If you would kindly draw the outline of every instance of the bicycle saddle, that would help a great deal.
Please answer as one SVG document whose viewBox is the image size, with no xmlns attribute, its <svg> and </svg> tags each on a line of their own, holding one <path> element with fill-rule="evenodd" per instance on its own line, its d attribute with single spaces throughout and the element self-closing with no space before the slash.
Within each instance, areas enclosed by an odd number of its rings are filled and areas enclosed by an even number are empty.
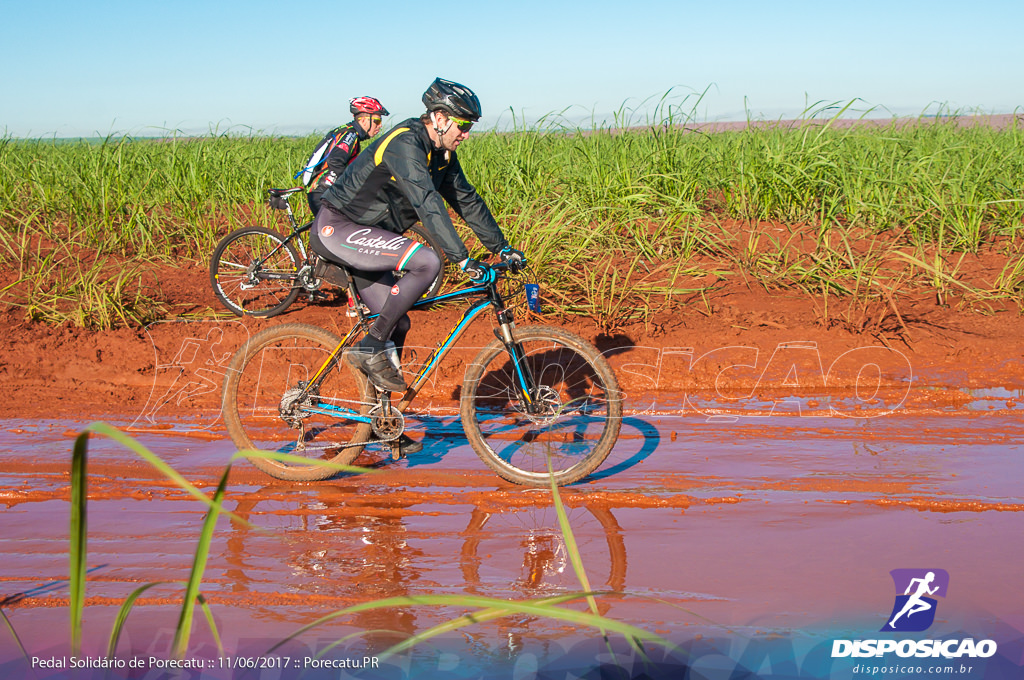
<svg viewBox="0 0 1024 680">
<path fill-rule="evenodd" d="M 288 206 L 288 198 L 295 193 L 303 190 L 303 187 L 296 187 L 288 189 L 281 189 L 273 188 L 268 190 L 269 197 L 269 203 L 272 208 L 282 210 L 286 210 Z"/>
</svg>

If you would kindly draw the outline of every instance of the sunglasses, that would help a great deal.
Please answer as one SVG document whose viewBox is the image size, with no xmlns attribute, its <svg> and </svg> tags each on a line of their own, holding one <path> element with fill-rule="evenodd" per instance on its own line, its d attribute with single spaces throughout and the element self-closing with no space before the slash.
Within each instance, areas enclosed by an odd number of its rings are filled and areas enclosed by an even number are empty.
<svg viewBox="0 0 1024 680">
<path fill-rule="evenodd" d="M 370 122 L 375 125 L 379 125 L 382 124 L 382 117 L 378 116 L 374 116 L 370 118 Z"/>
<path fill-rule="evenodd" d="M 467 132 L 471 130 L 475 122 L 458 118 L 453 116 L 449 116 L 449 120 L 453 122 L 457 127 L 460 132 Z"/>
</svg>

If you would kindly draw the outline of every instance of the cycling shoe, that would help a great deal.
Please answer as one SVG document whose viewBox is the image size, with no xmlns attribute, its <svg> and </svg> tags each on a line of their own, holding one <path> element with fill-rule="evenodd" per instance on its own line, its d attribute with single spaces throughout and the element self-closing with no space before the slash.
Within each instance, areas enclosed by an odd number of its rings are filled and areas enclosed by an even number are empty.
<svg viewBox="0 0 1024 680">
<path fill-rule="evenodd" d="M 379 352 L 373 353 L 365 349 L 355 348 L 348 353 L 348 358 L 352 365 L 364 373 L 374 385 L 383 390 L 394 392 L 405 392 L 408 387 L 399 371 L 389 358 L 387 352 Z"/>
</svg>

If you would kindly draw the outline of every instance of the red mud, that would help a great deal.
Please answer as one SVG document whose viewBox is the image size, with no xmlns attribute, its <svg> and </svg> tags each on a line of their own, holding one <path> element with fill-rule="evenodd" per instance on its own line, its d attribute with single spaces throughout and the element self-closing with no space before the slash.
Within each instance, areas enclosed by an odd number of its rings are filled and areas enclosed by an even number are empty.
<svg viewBox="0 0 1024 680">
<path fill-rule="evenodd" d="M 823 321 L 820 305 L 801 292 L 772 291 L 731 281 L 707 295 L 707 306 L 698 298 L 678 312 L 654 315 L 647 323 L 634 323 L 604 334 L 590 319 L 540 317 L 519 321 L 567 326 L 606 351 L 626 393 L 667 402 L 697 390 L 716 399 L 759 394 L 770 401 L 794 393 L 811 397 L 805 408 L 820 406 L 812 395 L 849 392 L 865 362 L 877 366 L 884 386 L 902 390 L 912 380 L 906 406 L 935 407 L 962 405 L 973 399 L 964 390 L 1002 387 L 1010 392 L 1006 406 L 1016 406 L 1013 392 L 1024 387 L 1024 320 L 1016 306 L 1008 302 L 969 305 L 954 298 L 939 306 L 933 293 L 904 294 L 899 301 L 899 321 L 884 308 L 867 310 L 868 321 L 839 313 Z M 144 409 L 154 390 L 154 378 L 193 337 L 204 362 L 224 363 L 249 334 L 276 323 L 306 322 L 343 334 L 349 325 L 339 301 L 310 306 L 300 301 L 279 318 L 264 320 L 224 316 L 220 322 L 158 323 L 149 328 L 97 331 L 24 322 L 22 309 L 10 307 L 0 316 L 5 331 L 0 342 L 0 379 L 4 385 L 7 417 L 68 417 L 85 418 L 133 415 Z M 186 315 L 222 310 L 212 294 L 203 268 L 196 263 L 159 271 L 162 293 L 171 307 Z M 443 337 L 461 311 L 454 307 L 414 313 L 410 343 L 421 347 L 420 358 Z M 494 339 L 489 322 L 480 320 L 467 331 L 459 347 L 480 348 Z M 787 361 L 771 361 L 775 354 L 795 351 L 817 367 L 789 375 Z M 216 398 L 201 403 L 163 404 L 162 414 L 188 417 L 196 407 L 217 408 Z M 455 384 L 462 367 L 457 360 L 443 363 L 438 378 Z M 998 264 L 977 260 L 974 275 L 982 277 Z M 962 269 L 969 278 L 971 267 L 964 263 Z"/>
</svg>

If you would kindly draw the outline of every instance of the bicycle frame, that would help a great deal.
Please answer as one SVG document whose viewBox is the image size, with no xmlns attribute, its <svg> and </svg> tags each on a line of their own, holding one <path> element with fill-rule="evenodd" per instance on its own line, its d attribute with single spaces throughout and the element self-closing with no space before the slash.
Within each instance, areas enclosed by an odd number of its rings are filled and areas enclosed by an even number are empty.
<svg viewBox="0 0 1024 680">
<path fill-rule="evenodd" d="M 306 249 L 302 239 L 297 237 L 303 233 L 307 232 L 312 226 L 312 221 L 300 226 L 295 217 L 290 202 L 290 196 L 282 198 L 285 205 L 284 210 L 287 216 L 292 229 L 292 234 L 286 238 L 285 243 L 296 240 L 300 256 L 304 260 L 308 259 Z"/>
<path fill-rule="evenodd" d="M 432 351 L 396 407 L 399 412 L 404 412 L 441 360 L 456 343 L 468 326 L 486 310 L 492 308 L 500 325 L 496 334 L 505 346 L 515 366 L 519 396 L 530 410 L 534 403 L 535 382 L 523 360 L 523 349 L 512 337 L 513 322 L 511 311 L 507 308 L 495 282 L 471 287 L 430 298 L 421 299 L 413 305 L 413 309 L 439 302 L 456 300 L 477 296 L 483 296 L 467 309 L 449 333 Z M 370 322 L 380 314 L 365 314 L 359 311 L 359 320 L 330 354 L 305 387 L 300 401 L 311 391 L 319 392 L 319 387 L 330 370 L 334 368 L 341 359 L 344 349 L 352 345 L 356 337 L 368 330 Z M 340 417 L 363 423 L 371 423 L 371 416 L 360 414 L 352 409 L 330 404 L 318 403 L 314 406 L 300 407 L 300 411 Z M 357 294 L 350 281 L 350 294 Z M 504 269 L 505 265 L 497 265 L 494 269 Z"/>
<path fill-rule="evenodd" d="M 272 209 L 282 210 L 286 213 L 292 232 L 276 247 L 254 264 L 260 267 L 269 259 L 276 255 L 288 243 L 295 242 L 301 259 L 308 263 L 308 253 L 304 241 L 300 237 L 303 233 L 308 232 L 312 225 L 312 221 L 300 226 L 296 219 L 290 203 L 291 196 L 299 191 L 299 187 L 285 191 L 274 189 L 269 190 L 270 197 L 268 203 Z M 265 280 L 299 280 L 299 272 L 289 273 L 270 273 L 260 270 L 256 276 Z"/>
<path fill-rule="evenodd" d="M 287 244 L 294 240 L 297 244 L 301 259 L 308 262 L 308 256 L 303 241 L 299 236 L 309 230 L 313 224 L 311 222 L 296 228 L 293 220 L 293 227 L 294 231 L 289 235 L 263 258 L 254 263 L 262 267 L 263 263 L 275 255 Z M 264 272 L 260 270 L 256 277 L 266 280 L 298 280 L 300 272 L 282 273 Z"/>
</svg>

